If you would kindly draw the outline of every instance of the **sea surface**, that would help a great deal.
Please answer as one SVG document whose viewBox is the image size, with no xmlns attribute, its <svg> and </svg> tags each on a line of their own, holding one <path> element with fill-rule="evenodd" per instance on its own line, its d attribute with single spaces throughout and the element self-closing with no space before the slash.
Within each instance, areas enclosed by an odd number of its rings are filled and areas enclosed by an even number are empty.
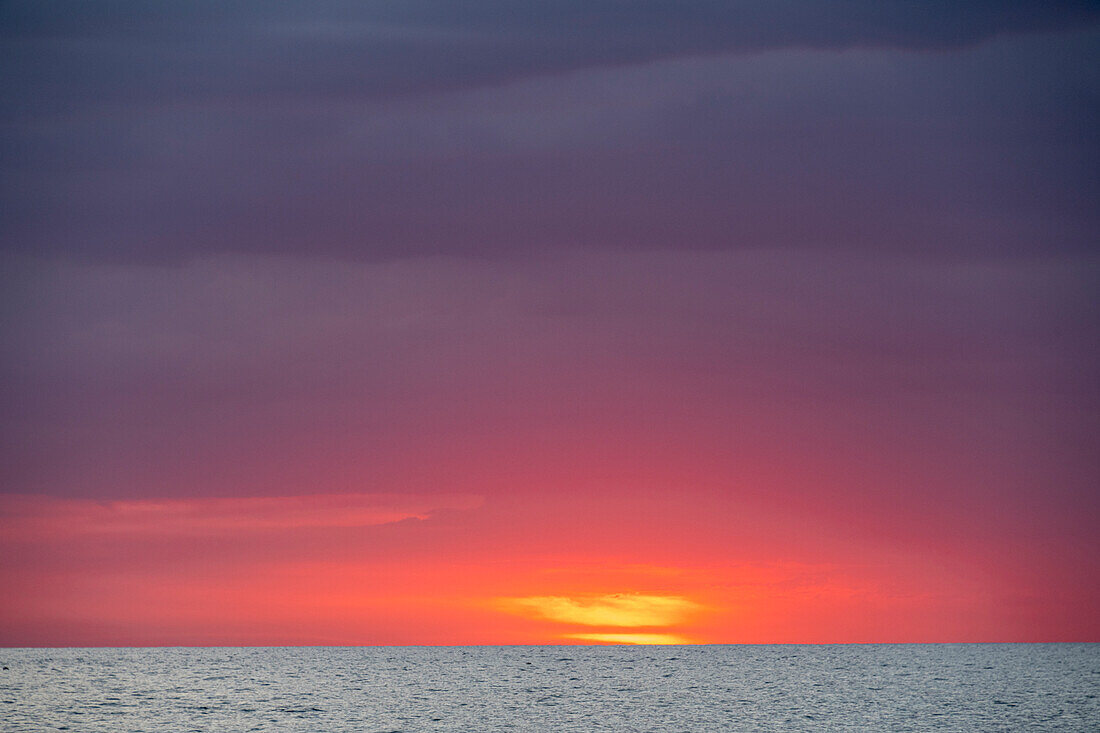
<svg viewBox="0 0 1100 733">
<path fill-rule="evenodd" d="M 306 731 L 313 733 L 405 731 L 761 731 L 838 730 L 865 731 L 1100 731 L 1100 644 L 992 645 L 804 645 L 579 647 L 573 646 L 505 647 L 214 648 L 98 649 L 0 649 L 0 731 L 70 730 L 83 732 Z"/>
</svg>

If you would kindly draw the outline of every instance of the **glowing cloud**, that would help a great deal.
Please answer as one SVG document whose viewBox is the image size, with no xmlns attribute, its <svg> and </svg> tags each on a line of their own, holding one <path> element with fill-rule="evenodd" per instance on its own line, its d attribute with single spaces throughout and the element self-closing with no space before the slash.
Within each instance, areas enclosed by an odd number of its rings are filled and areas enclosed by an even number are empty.
<svg viewBox="0 0 1100 733">
<path fill-rule="evenodd" d="M 522 615 L 565 623 L 592 626 L 615 627 L 664 627 L 680 623 L 693 612 L 702 608 L 699 604 L 679 596 L 644 595 L 638 594 L 609 594 L 577 598 L 562 596 L 537 596 L 518 598 L 502 599 L 502 605 L 505 609 Z"/>
</svg>

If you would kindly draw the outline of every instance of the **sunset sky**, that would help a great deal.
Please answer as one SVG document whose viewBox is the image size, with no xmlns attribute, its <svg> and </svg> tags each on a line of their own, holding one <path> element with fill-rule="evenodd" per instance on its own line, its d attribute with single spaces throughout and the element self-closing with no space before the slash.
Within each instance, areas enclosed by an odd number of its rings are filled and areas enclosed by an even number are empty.
<svg viewBox="0 0 1100 733">
<path fill-rule="evenodd" d="M 24 2 L 0 5 L 0 491 L 0 646 L 168 645 L 1100 641 L 1100 6 L 1092 2 L 906 2 L 902 0 L 469 0 L 330 2 Z"/>
</svg>

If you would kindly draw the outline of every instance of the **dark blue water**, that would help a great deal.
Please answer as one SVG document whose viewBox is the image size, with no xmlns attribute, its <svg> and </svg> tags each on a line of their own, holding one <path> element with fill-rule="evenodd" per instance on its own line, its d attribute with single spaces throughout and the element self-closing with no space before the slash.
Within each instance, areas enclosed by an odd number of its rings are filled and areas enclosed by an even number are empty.
<svg viewBox="0 0 1100 733">
<path fill-rule="evenodd" d="M 844 730 L 859 731 L 950 731 L 1100 730 L 1100 645 L 1055 644 L 1051 645 L 916 645 L 611 647 L 0 649 L 0 728 L 4 731 L 311 731 L 738 731 Z"/>
</svg>

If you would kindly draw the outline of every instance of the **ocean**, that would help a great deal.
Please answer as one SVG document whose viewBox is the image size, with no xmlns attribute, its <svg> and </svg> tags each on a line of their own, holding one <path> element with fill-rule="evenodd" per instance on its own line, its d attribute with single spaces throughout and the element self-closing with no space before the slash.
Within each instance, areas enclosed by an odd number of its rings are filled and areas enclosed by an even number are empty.
<svg viewBox="0 0 1100 733">
<path fill-rule="evenodd" d="M 312 733 L 418 731 L 930 731 L 1100 731 L 1100 644 L 935 645 L 804 645 L 436 647 L 148 648 L 118 649 L 0 649 L 0 730 L 7 732 L 68 730 L 81 732 L 296 731 Z"/>
</svg>

